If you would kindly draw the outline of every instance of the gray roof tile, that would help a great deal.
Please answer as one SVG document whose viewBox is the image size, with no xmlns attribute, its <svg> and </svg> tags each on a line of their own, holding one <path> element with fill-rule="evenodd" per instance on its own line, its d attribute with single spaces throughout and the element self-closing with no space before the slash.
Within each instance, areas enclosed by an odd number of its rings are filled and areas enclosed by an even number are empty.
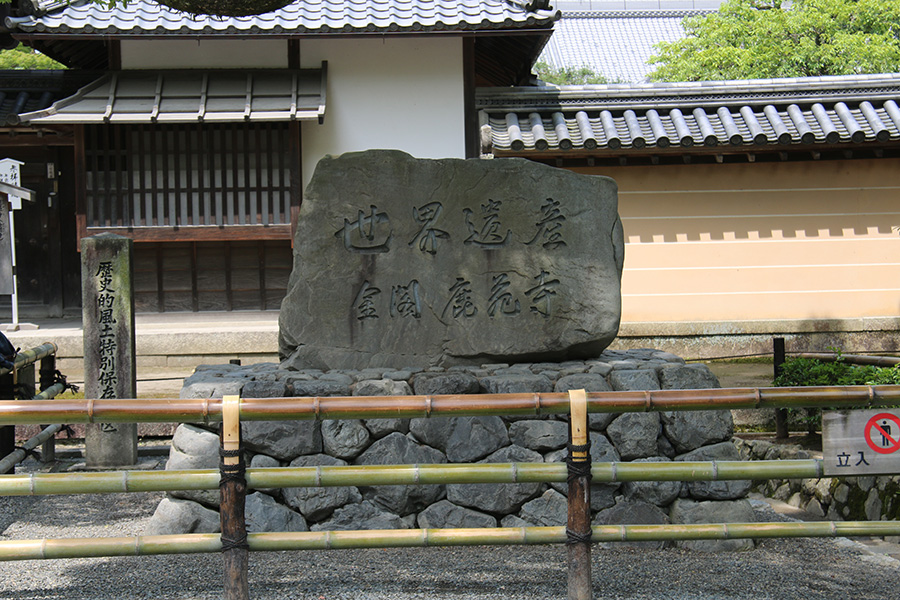
<svg viewBox="0 0 900 600">
<path fill-rule="evenodd" d="M 685 36 L 681 23 L 685 17 L 712 13 L 710 10 L 649 10 L 644 11 L 597 11 L 563 12 L 551 38 L 539 59 L 556 68 L 586 66 L 603 75 L 610 81 L 634 83 L 648 81 L 647 76 L 654 69 L 646 63 L 655 52 L 654 45 L 662 41 L 672 42 Z"/>
<path fill-rule="evenodd" d="M 89 2 L 59 3 L 46 7 L 47 12 L 41 16 L 18 17 L 6 20 L 10 27 L 24 33 L 40 34 L 44 33 L 90 35 L 195 34 L 268 34 L 333 33 L 456 30 L 511 29 L 530 27 L 549 27 L 559 17 L 555 10 L 527 11 L 520 3 L 502 0 L 304 0 L 295 2 L 275 11 L 257 16 L 229 18 L 194 16 L 167 8 L 149 0 L 131 0 L 124 6 L 120 4 L 111 9 Z"/>
<path fill-rule="evenodd" d="M 249 71 L 215 70 L 205 71 L 127 71 L 111 72 L 81 89 L 72 96 L 56 102 L 48 108 L 18 115 L 21 121 L 29 124 L 115 123 L 159 123 L 276 121 L 323 119 L 325 111 L 325 69 L 284 70 L 272 69 Z"/>
<path fill-rule="evenodd" d="M 758 151 L 767 149 L 776 151 L 830 144 L 900 143 L 900 74 L 876 75 L 666 84 L 544 87 L 546 88 L 479 89 L 477 101 L 491 140 L 491 151 L 497 154 L 526 156 L 539 153 L 593 152 L 604 153 L 624 149 L 652 152 L 659 147 L 717 147 Z"/>
</svg>

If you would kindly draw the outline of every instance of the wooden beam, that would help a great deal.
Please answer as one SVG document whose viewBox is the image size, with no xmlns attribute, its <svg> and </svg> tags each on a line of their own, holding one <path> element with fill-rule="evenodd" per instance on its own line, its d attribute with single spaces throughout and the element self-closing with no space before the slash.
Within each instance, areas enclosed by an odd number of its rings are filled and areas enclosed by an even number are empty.
<svg viewBox="0 0 900 600">
<path fill-rule="evenodd" d="M 105 233 L 113 233 L 130 238 L 137 242 L 185 242 L 218 241 L 273 240 L 286 240 L 291 239 L 291 229 L 289 225 L 273 225 L 271 226 L 224 226 L 172 227 L 87 227 L 85 233 L 81 237 Z"/>
</svg>

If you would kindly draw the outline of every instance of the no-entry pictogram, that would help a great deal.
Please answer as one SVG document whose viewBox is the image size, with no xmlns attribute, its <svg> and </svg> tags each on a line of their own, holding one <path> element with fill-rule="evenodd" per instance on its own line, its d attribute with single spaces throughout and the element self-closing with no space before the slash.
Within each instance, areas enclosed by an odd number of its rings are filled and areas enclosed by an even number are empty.
<svg viewBox="0 0 900 600">
<path fill-rule="evenodd" d="M 900 474 L 900 409 L 880 409 L 846 410 L 833 410 L 823 412 L 822 420 L 823 428 L 823 457 L 824 475 L 829 476 L 852 476 L 859 475 Z"/>
<path fill-rule="evenodd" d="M 880 454 L 891 454 L 900 449 L 900 418 L 893 414 L 889 413 L 879 413 L 869 419 L 865 427 L 864 433 L 864 437 L 869 447 L 876 452 Z"/>
</svg>

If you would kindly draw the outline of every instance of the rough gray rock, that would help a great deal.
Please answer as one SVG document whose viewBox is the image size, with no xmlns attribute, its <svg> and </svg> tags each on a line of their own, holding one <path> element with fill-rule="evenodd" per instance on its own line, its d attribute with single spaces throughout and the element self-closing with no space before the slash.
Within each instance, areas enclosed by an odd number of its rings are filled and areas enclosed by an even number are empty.
<svg viewBox="0 0 900 600">
<path fill-rule="evenodd" d="M 659 413 L 626 413 L 617 417 L 606 429 L 606 434 L 617 450 L 624 461 L 656 455 L 658 449 L 657 440 L 660 429 L 660 420 Z"/>
<path fill-rule="evenodd" d="M 526 357 L 551 360 L 596 356 L 616 337 L 620 316 L 620 282 L 624 253 L 623 231 L 617 212 L 617 189 L 612 179 L 577 174 L 523 159 L 471 160 L 419 160 L 395 150 L 372 150 L 321 159 L 305 193 L 295 237 L 295 264 L 280 314 L 279 353 L 298 367 L 305 363 L 333 368 L 402 367 L 514 360 Z"/>
<path fill-rule="evenodd" d="M 219 439 L 216 434 L 189 424 L 182 424 L 177 427 L 173 437 L 168 460 L 166 466 L 166 470 L 212 469 L 219 470 Z M 218 506 L 220 501 L 219 490 L 174 490 L 168 493 L 172 497 L 195 501 L 211 507 Z"/>
<path fill-rule="evenodd" d="M 531 420 L 529 421 L 518 421 L 511 424 L 509 430 L 509 437 L 512 443 L 539 452 L 558 449 L 566 445 L 568 438 L 568 424 L 560 421 L 540 420 Z"/>
<path fill-rule="evenodd" d="M 689 411 L 666 412 L 660 413 L 664 433 L 678 453 L 685 453 L 709 444 L 729 440 L 733 433 L 734 427 L 731 413 L 727 410 L 720 411 Z"/>
<path fill-rule="evenodd" d="M 527 483 L 523 484 L 447 484 L 447 499 L 455 504 L 477 509 L 496 515 L 503 515 L 510 514 L 516 511 L 526 502 L 541 493 L 543 483 Z M 513 445 L 496 451 L 478 463 L 537 462 L 543 461 L 540 454 L 522 447 Z"/>
<path fill-rule="evenodd" d="M 308 527 L 304 518 L 284 505 L 279 503 L 270 496 L 259 492 L 246 495 L 245 510 L 247 533 L 266 532 L 299 531 L 308 531 Z"/>
<path fill-rule="evenodd" d="M 510 441 L 506 426 L 500 417 L 467 417 L 414 419 L 410 420 L 410 433 L 419 441 L 444 452 L 450 462 L 471 462 L 482 458 L 502 447 L 509 445 Z"/>
<path fill-rule="evenodd" d="M 660 390 L 659 381 L 655 371 L 648 369 L 614 369 L 609 375 L 609 382 L 616 391 L 647 391 Z"/>
<path fill-rule="evenodd" d="M 658 375 L 661 388 L 665 390 L 678 389 L 711 389 L 720 387 L 719 381 L 705 364 L 670 364 L 658 370 Z"/>
<path fill-rule="evenodd" d="M 302 455 L 318 454 L 323 449 L 320 423 L 315 421 L 243 421 L 241 425 L 241 437 L 243 445 L 250 450 L 288 461 Z"/>
<path fill-rule="evenodd" d="M 598 513 L 592 521 L 592 527 L 607 525 L 632 524 L 669 524 L 669 517 L 660 508 L 651 503 L 640 501 L 631 501 L 622 499 L 613 506 Z M 664 548 L 672 544 L 671 542 L 663 541 L 654 541 L 636 542 L 632 541 L 622 542 L 615 542 L 616 547 L 621 546 L 639 548 Z"/>
<path fill-rule="evenodd" d="M 318 397 L 341 396 L 350 396 L 351 392 L 349 384 L 341 381 L 335 381 L 322 378 L 310 380 L 292 379 L 289 380 L 288 389 L 291 396 L 298 397 Z"/>
<path fill-rule="evenodd" d="M 310 529 L 314 531 L 351 530 L 364 529 L 368 530 L 381 529 L 407 529 L 411 527 L 410 522 L 395 514 L 388 512 L 370 501 L 366 500 L 356 504 L 351 504 L 336 510 L 330 519 L 314 525 Z"/>
<path fill-rule="evenodd" d="M 485 393 L 494 394 L 517 393 L 545 393 L 553 391 L 553 384 L 547 377 L 542 375 L 522 374 L 512 374 L 510 375 L 501 375 L 485 377 L 480 380 Z"/>
<path fill-rule="evenodd" d="M 672 505 L 670 512 L 670 518 L 673 523 L 685 524 L 708 523 L 740 523 L 755 522 L 755 516 L 751 504 L 746 500 L 718 501 L 707 501 L 699 502 L 688 499 L 678 499 Z M 749 550 L 754 549 L 754 541 L 750 539 L 733 539 L 731 540 L 707 540 L 677 541 L 676 546 L 684 548 L 706 552 L 719 552 Z"/>
<path fill-rule="evenodd" d="M 461 372 L 449 372 L 440 374 L 428 373 L 416 374 L 413 379 L 413 388 L 416 395 L 477 394 L 481 389 L 477 378 L 470 374 Z"/>
<path fill-rule="evenodd" d="M 373 443 L 353 464 L 364 465 L 420 464 L 438 464 L 447 462 L 446 456 L 438 450 L 417 443 L 412 439 L 399 433 L 393 433 Z M 362 489 L 364 497 L 391 512 L 403 516 L 419 511 L 441 498 L 444 493 L 444 486 L 438 485 L 404 486 L 394 485 L 366 487 Z"/>
<path fill-rule="evenodd" d="M 209 398 L 221 398 L 227 395 L 237 395 L 241 394 L 245 381 L 238 376 L 234 378 L 227 377 L 208 371 L 199 371 L 186 379 L 180 393 L 180 397 L 186 399 Z"/>
<path fill-rule="evenodd" d="M 456 505 L 445 499 L 434 503 L 418 514 L 417 523 L 419 528 L 491 528 L 497 526 L 497 519 L 490 515 L 464 507 Z"/>
<path fill-rule="evenodd" d="M 324 451 L 328 454 L 346 460 L 354 459 L 369 446 L 371 439 L 370 433 L 360 420 L 326 420 L 321 422 L 321 432 Z"/>
<path fill-rule="evenodd" d="M 320 521 L 330 516 L 334 510 L 349 503 L 362 501 L 362 497 L 356 487 L 295 487 L 283 489 L 284 500 L 288 505 L 298 511 L 309 521 Z M 302 456 L 295 459 L 290 463 L 291 467 L 333 466 L 347 465 L 345 461 L 322 454 L 307 456 Z"/>
<path fill-rule="evenodd" d="M 683 483 L 679 481 L 635 481 L 624 483 L 622 489 L 626 500 L 647 502 L 660 507 L 666 507 L 677 498 L 681 492 Z M 663 462 L 672 462 L 667 457 L 650 457 L 632 461 L 638 463 Z"/>
<path fill-rule="evenodd" d="M 363 423 L 374 439 L 379 439 L 392 433 L 397 432 L 404 434 L 408 433 L 409 429 L 409 419 L 365 419 Z"/>
<path fill-rule="evenodd" d="M 524 504 L 519 512 L 518 516 L 524 521 L 534 526 L 565 526 L 567 521 L 567 497 L 553 489 L 548 489 L 539 497 Z"/>
<path fill-rule="evenodd" d="M 241 391 L 242 398 L 277 398 L 289 396 L 288 387 L 283 381 L 273 380 L 255 380 L 245 383 Z"/>
<path fill-rule="evenodd" d="M 686 486 L 691 497 L 704 500 L 728 500 L 742 498 L 748 494 L 752 486 L 752 482 L 743 480 L 733 480 L 729 481 L 701 481 L 687 482 Z M 676 457 L 677 461 L 691 462 L 696 461 L 741 461 L 739 450 L 730 442 L 722 442 L 717 444 L 702 447 L 685 454 Z"/>
<path fill-rule="evenodd" d="M 353 386 L 353 395 L 358 396 L 391 396 L 412 395 L 412 391 L 409 384 L 405 381 L 399 381 L 391 379 L 382 379 L 378 380 L 361 380 Z"/>
<path fill-rule="evenodd" d="M 220 531 L 220 517 L 218 512 L 206 508 L 195 502 L 165 497 L 160 503 L 148 523 L 144 532 L 145 535 L 170 535 L 194 533 L 216 533 Z"/>
</svg>

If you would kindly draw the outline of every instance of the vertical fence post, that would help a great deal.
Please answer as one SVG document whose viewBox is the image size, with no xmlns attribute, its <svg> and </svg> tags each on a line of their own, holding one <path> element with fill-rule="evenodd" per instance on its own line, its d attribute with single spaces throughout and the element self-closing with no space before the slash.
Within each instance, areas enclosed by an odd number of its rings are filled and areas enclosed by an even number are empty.
<svg viewBox="0 0 900 600">
<path fill-rule="evenodd" d="M 52 386 L 56 380 L 56 356 L 53 354 L 41 359 L 39 374 L 40 374 L 39 385 L 41 392 Z M 50 462 L 55 460 L 55 435 L 49 438 L 42 444 L 41 455 L 42 462 Z"/>
<path fill-rule="evenodd" d="M 590 486 L 591 474 L 591 464 L 587 417 L 586 393 L 584 389 L 570 391 L 570 428 L 571 442 L 567 460 L 568 470 L 567 529 L 568 589 L 568 600 L 590 600 L 592 595 L 591 560 Z"/>
<path fill-rule="evenodd" d="M 785 361 L 785 338 L 776 336 L 773 340 L 773 372 L 774 378 L 778 378 L 782 371 L 782 367 Z M 789 438 L 787 409 L 781 408 L 776 408 L 775 415 L 776 438 L 781 439 Z"/>
<path fill-rule="evenodd" d="M 240 424 L 239 420 L 240 396 L 225 396 L 223 400 L 223 419 L 221 432 L 220 491 L 220 511 L 221 537 L 224 567 L 224 600 L 249 600 L 248 573 L 248 548 L 245 519 L 245 505 L 246 491 L 245 466 L 240 444 Z"/>
<path fill-rule="evenodd" d="M 4 457 L 14 451 L 15 447 L 15 426 L 6 426 L 0 427 L 0 458 Z M 15 399 L 15 376 L 16 372 L 13 371 L 5 375 L 0 376 L 0 400 L 11 400 Z M 14 467 L 0 474 L 5 474 L 14 471 Z"/>
</svg>

